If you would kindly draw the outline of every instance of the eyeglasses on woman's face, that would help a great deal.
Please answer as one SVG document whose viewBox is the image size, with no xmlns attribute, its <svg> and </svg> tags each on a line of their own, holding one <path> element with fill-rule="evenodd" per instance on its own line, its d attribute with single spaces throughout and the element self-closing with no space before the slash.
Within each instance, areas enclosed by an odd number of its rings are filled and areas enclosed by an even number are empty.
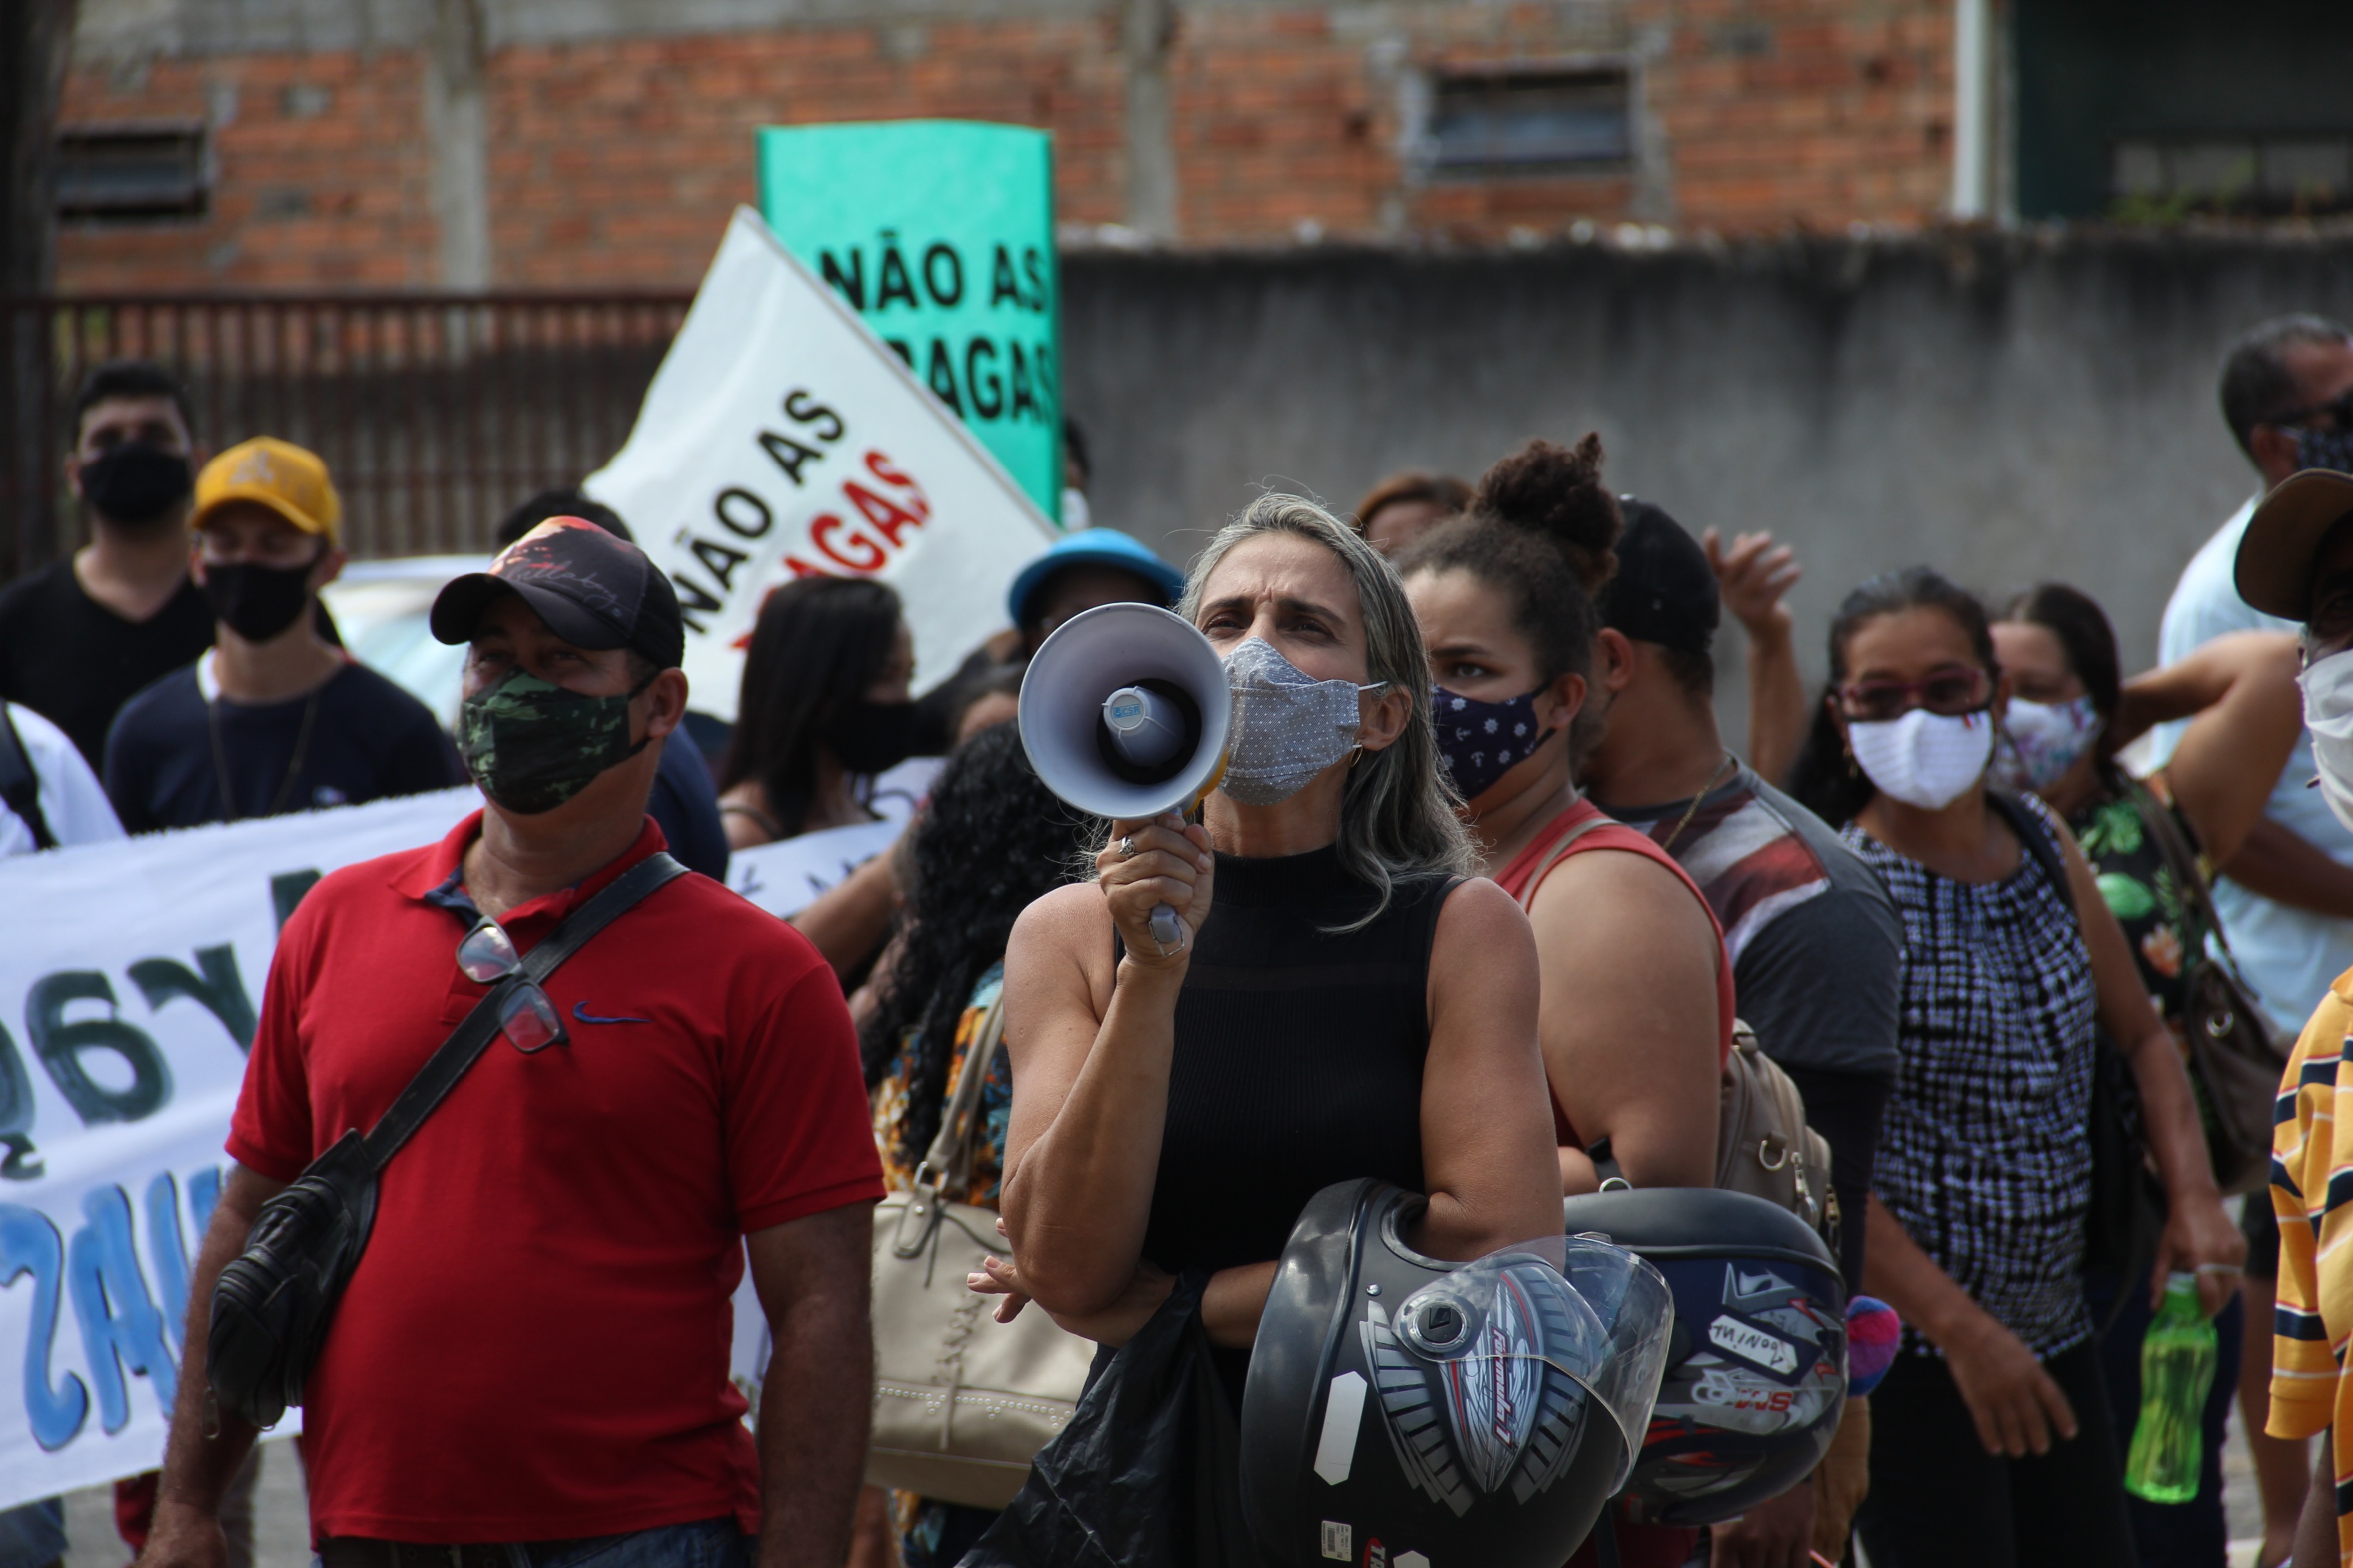
<svg viewBox="0 0 2353 1568">
<path fill-rule="evenodd" d="M 526 981 L 510 990 L 500 1008 L 500 1030 L 517 1051 L 531 1055 L 550 1046 L 568 1043 L 568 1036 L 555 1005 L 536 983 Z M 491 986 L 516 972 L 522 961 L 507 931 L 486 917 L 461 940 L 457 951 L 457 963 L 469 979 Z"/>
<path fill-rule="evenodd" d="M 1918 680 L 1865 679 L 1840 688 L 1838 694 L 1842 710 L 1850 720 L 1868 722 L 1895 720 L 1916 707 L 1945 716 L 1959 716 L 1981 710 L 1991 702 L 1992 679 L 1982 668 L 1965 667 L 1940 670 Z"/>
</svg>

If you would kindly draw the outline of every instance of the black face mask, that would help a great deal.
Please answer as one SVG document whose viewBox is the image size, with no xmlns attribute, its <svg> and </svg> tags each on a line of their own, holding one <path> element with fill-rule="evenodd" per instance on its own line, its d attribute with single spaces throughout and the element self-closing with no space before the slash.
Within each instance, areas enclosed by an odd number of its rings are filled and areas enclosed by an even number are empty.
<svg viewBox="0 0 2353 1568">
<path fill-rule="evenodd" d="M 249 642 L 265 642 L 285 631 L 305 611 L 310 596 L 308 579 L 313 563 L 286 569 L 250 563 L 206 563 L 203 590 L 216 617 Z"/>
<path fill-rule="evenodd" d="M 193 490 L 193 475 L 188 458 L 141 440 L 118 444 L 79 468 L 79 476 L 85 499 L 95 511 L 111 522 L 134 525 L 164 520 Z"/>
<path fill-rule="evenodd" d="M 918 713 L 914 702 L 881 703 L 862 700 L 846 707 L 827 723 L 821 735 L 844 767 L 850 773 L 871 775 L 886 771 L 912 755 Z"/>
</svg>

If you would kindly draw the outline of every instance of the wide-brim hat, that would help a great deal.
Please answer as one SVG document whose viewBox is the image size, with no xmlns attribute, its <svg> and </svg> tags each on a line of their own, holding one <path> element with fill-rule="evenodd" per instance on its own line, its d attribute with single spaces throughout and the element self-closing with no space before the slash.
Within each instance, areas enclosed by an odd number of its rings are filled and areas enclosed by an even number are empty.
<svg viewBox="0 0 2353 1568">
<path fill-rule="evenodd" d="M 2302 622 L 2307 616 L 2316 554 L 2332 527 L 2353 512 L 2353 475 L 2313 468 L 2297 472 L 2277 485 L 2259 503 L 2242 536 L 2234 561 L 2234 581 L 2241 597 L 2253 608 L 2282 618 Z"/>
</svg>

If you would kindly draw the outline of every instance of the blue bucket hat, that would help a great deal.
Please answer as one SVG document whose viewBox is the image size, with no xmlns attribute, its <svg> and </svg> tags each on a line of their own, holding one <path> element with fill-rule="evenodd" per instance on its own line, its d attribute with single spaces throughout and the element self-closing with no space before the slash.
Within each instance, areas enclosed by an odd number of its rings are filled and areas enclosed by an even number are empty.
<svg viewBox="0 0 2353 1568">
<path fill-rule="evenodd" d="M 1007 598 L 1008 612 L 1016 626 L 1025 624 L 1030 600 L 1051 575 L 1064 568 L 1080 565 L 1107 566 L 1134 573 L 1159 590 L 1163 607 L 1174 605 L 1182 595 L 1185 575 L 1134 537 L 1111 528 L 1092 527 L 1064 536 L 1025 566 L 1013 581 Z"/>
</svg>

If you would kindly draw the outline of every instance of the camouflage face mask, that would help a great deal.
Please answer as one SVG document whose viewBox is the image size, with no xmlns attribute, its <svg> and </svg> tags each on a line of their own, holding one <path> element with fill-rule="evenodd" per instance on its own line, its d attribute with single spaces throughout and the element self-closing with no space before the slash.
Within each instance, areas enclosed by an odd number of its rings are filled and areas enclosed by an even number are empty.
<svg viewBox="0 0 2353 1568">
<path fill-rule="evenodd" d="M 650 683 L 650 678 L 627 695 L 586 696 L 554 685 L 517 668 L 482 692 L 464 698 L 457 729 L 461 757 L 482 793 L 505 809 L 520 815 L 537 815 L 562 805 L 607 769 L 638 753 L 647 741 L 629 742 L 628 703 Z"/>
</svg>

